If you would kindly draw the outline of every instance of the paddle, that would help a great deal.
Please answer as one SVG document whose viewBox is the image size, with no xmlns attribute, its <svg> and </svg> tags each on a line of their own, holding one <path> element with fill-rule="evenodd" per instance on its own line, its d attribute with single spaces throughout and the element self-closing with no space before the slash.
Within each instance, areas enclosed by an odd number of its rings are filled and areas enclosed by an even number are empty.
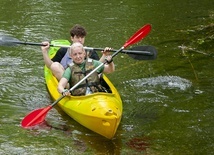
<svg viewBox="0 0 214 155">
<path fill-rule="evenodd" d="M 55 101 L 55 102 L 48 106 L 47 107 L 38 109 L 31 112 L 22 120 L 21 125 L 23 128 L 27 128 L 32 127 L 39 124 L 43 122 L 49 110 L 55 105 L 62 99 L 66 96 L 62 96 Z M 132 37 L 127 40 L 123 46 L 112 55 L 112 59 L 113 58 L 125 48 L 128 46 L 140 41 L 141 40 L 148 35 L 148 34 L 151 30 L 151 25 L 147 24 L 138 30 Z M 93 70 L 81 80 L 71 88 L 68 90 L 71 92 L 73 90 L 80 84 L 95 72 L 101 67 L 108 62 L 106 61 L 103 63 L 102 63 Z"/>
<path fill-rule="evenodd" d="M 145 46 L 145 45 L 143 46 L 138 46 L 134 47 L 129 50 L 122 50 L 121 53 L 124 53 L 128 55 L 134 59 L 139 60 L 152 60 L 156 59 L 157 55 L 157 51 L 155 47 L 149 45 Z M 91 50 L 97 50 L 101 51 L 105 49 L 101 48 L 96 48 L 88 47 L 84 47 L 84 49 Z M 113 49 L 110 51 L 114 52 L 118 51 Z"/>
<path fill-rule="evenodd" d="M 127 54 L 133 58 L 139 60 L 152 60 L 156 59 L 157 53 L 156 49 L 152 46 L 141 46 L 137 48 L 133 48 L 130 50 L 124 50 L 120 52 L 123 53 Z M 10 37 L 11 36 L 6 36 L 2 35 L 1 37 L 0 35 L 0 46 L 15 46 L 20 44 L 23 45 L 43 46 L 45 46 L 41 43 L 26 42 L 20 41 L 16 38 Z M 105 49 L 101 48 L 85 47 L 84 48 L 84 49 L 91 50 L 103 51 Z M 49 46 L 54 47 L 61 47 L 68 48 L 71 46 L 67 45 L 56 45 L 52 44 Z M 118 50 L 113 50 L 113 49 L 110 51 L 115 52 Z"/>
</svg>

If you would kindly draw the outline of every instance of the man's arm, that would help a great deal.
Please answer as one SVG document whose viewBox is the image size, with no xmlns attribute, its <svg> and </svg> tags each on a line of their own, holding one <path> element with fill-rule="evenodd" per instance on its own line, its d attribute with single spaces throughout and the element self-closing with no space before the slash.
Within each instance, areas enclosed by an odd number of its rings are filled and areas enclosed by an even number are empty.
<svg viewBox="0 0 214 155">
<path fill-rule="evenodd" d="M 113 61 L 112 60 L 111 56 L 107 56 L 106 59 L 106 60 L 110 62 L 104 65 L 104 71 L 102 72 L 109 74 L 107 73 L 111 73 L 115 71 L 115 66 Z"/>
<path fill-rule="evenodd" d="M 48 54 L 49 49 L 50 45 L 50 43 L 46 41 L 41 43 L 46 46 L 41 46 L 43 57 L 45 64 L 49 69 L 50 67 L 53 62 L 49 57 Z"/>
</svg>

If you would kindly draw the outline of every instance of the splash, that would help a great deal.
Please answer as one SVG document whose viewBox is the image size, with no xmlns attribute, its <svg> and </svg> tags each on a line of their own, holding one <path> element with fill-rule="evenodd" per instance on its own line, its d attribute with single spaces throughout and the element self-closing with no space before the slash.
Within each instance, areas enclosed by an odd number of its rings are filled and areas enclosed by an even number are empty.
<svg viewBox="0 0 214 155">
<path fill-rule="evenodd" d="M 192 86 L 192 84 L 189 80 L 181 78 L 182 77 L 174 76 L 157 76 L 159 77 L 145 78 L 134 80 L 127 81 L 124 83 L 129 84 L 130 84 L 136 87 L 149 86 L 160 86 L 165 89 L 168 88 L 177 88 L 181 90 L 185 90 L 190 87 Z"/>
</svg>

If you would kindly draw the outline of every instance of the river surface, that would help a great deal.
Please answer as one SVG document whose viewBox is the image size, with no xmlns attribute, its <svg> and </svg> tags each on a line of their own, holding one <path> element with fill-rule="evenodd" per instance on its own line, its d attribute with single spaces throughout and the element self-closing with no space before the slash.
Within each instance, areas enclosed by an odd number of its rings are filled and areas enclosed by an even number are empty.
<svg viewBox="0 0 214 155">
<path fill-rule="evenodd" d="M 108 46 L 119 49 L 131 35 L 148 22 L 152 25 L 152 32 L 136 45 L 153 45 L 158 51 L 158 56 L 156 60 L 138 61 L 121 53 L 115 57 L 116 71 L 108 76 L 119 92 L 123 101 L 123 116 L 115 137 L 111 140 L 102 137 L 85 128 L 70 118 L 56 106 L 48 114 L 47 118 L 52 127 L 46 127 L 35 130 L 24 130 L 19 124 L 26 114 L 35 109 L 47 106 L 53 102 L 47 90 L 44 77 L 44 64 L 40 48 L 36 46 L 4 46 L 0 43 L 0 154 L 17 155 L 29 155 L 33 154 L 44 155 L 64 154 L 69 155 L 77 154 L 118 155 L 122 154 L 173 155 L 209 155 L 214 154 L 214 68 L 214 35 L 214 0 L 183 0 L 179 1 L 173 0 L 119 0 L 89 0 L 60 0 L 56 1 L 40 0 L 1 0 L 0 19 L 0 37 L 8 35 L 19 40 L 39 43 L 45 40 L 69 39 L 69 30 L 75 24 L 82 24 L 87 30 L 86 45 L 93 47 L 104 47 Z"/>
</svg>

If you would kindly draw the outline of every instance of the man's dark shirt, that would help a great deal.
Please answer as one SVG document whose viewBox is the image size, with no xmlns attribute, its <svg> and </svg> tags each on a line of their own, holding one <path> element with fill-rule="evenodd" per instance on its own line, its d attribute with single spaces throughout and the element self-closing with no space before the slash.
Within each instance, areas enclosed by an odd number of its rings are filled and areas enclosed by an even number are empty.
<svg viewBox="0 0 214 155">
<path fill-rule="evenodd" d="M 51 59 L 53 62 L 59 62 L 59 64 L 66 53 L 67 52 L 67 48 L 60 48 L 57 52 L 55 56 Z M 95 60 L 99 60 L 99 57 L 96 51 L 95 50 L 91 50 L 86 52 L 90 52 L 89 55 L 90 58 Z"/>
</svg>

